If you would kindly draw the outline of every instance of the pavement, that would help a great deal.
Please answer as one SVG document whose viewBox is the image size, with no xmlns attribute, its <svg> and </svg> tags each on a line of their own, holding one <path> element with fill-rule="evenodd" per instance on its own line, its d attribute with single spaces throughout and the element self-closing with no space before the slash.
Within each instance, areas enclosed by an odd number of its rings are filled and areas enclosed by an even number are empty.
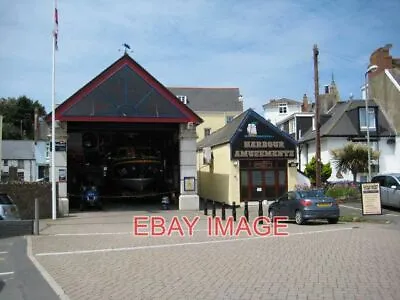
<svg viewBox="0 0 400 300">
<path fill-rule="evenodd" d="M 382 215 L 367 215 L 363 216 L 362 213 L 362 207 L 361 202 L 349 202 L 340 205 L 341 213 L 342 216 L 350 216 L 361 217 L 367 220 L 376 221 L 388 221 L 395 224 L 399 224 L 400 226 L 400 210 L 392 208 L 383 207 L 382 210 Z"/>
<path fill-rule="evenodd" d="M 400 247 L 399 226 L 395 223 L 388 224 L 368 223 L 340 223 L 335 225 L 315 222 L 302 226 L 287 221 L 288 236 L 283 237 L 240 234 L 239 236 L 207 236 L 208 218 L 199 212 L 144 210 L 140 211 L 115 211 L 75 213 L 66 218 L 42 222 L 41 235 L 29 237 L 29 244 L 33 259 L 53 288 L 62 299 L 265 299 L 389 299 L 397 299 L 400 292 L 400 263 L 397 258 Z M 168 226 L 172 224 L 174 218 L 186 216 L 192 221 L 197 215 L 200 219 L 191 237 L 185 228 L 183 237 L 176 233 L 171 236 L 151 237 L 137 236 L 133 234 L 132 217 L 149 214 L 166 218 Z M 257 207 L 249 207 L 251 221 L 257 214 Z M 242 209 L 238 209 L 238 219 L 243 213 Z M 358 214 L 356 207 L 348 208 Z M 227 217 L 232 214 L 227 210 Z"/>
<path fill-rule="evenodd" d="M 0 299 L 9 300 L 32 300 L 59 299 L 59 298 L 43 277 L 37 268 L 33 265 L 26 252 L 27 248 L 26 240 L 24 237 L 0 238 Z"/>
</svg>

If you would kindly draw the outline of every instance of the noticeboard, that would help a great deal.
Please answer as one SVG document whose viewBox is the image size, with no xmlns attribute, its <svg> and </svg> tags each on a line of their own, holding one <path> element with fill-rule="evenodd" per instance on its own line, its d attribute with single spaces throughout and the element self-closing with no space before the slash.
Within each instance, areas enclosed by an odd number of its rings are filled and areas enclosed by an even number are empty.
<svg viewBox="0 0 400 300">
<path fill-rule="evenodd" d="M 379 183 L 363 183 L 362 186 L 362 194 L 361 192 L 362 200 L 362 214 L 365 215 L 382 215 L 382 209 L 380 193 L 380 187 Z"/>
</svg>

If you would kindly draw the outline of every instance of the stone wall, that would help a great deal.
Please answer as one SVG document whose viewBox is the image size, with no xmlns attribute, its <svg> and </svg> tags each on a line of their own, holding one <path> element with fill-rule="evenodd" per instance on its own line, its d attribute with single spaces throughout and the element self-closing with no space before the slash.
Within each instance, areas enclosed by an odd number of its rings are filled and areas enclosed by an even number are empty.
<svg viewBox="0 0 400 300">
<path fill-rule="evenodd" d="M 30 220 L 34 219 L 34 208 L 35 198 L 38 198 L 39 202 L 39 208 L 40 218 L 51 218 L 52 214 L 52 206 L 51 183 L 33 182 L 32 183 L 26 182 L 15 182 L 11 183 L 0 183 L 0 193 L 7 193 L 12 199 L 17 206 L 19 210 L 22 220 Z"/>
<path fill-rule="evenodd" d="M 4 238 L 16 236 L 32 235 L 33 231 L 34 221 L 32 220 L 10 221 L 7 221 L 3 220 L 1 221 L 0 222 L 0 238 Z"/>
</svg>

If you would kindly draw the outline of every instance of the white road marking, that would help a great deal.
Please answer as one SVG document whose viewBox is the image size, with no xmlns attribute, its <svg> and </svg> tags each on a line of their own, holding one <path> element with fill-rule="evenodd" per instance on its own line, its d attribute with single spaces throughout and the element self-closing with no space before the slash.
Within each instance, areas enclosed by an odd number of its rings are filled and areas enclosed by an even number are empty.
<svg viewBox="0 0 400 300">
<path fill-rule="evenodd" d="M 340 206 L 345 208 L 359 210 L 360 210 L 361 212 L 362 208 L 359 208 L 345 205 L 340 205 Z M 396 216 L 400 217 L 400 215 L 397 214 L 385 213 L 382 215 Z"/>
<path fill-rule="evenodd" d="M 133 235 L 133 232 L 96 232 L 92 233 L 63 233 L 57 234 L 41 235 L 40 237 L 59 236 L 84 236 L 111 235 Z M 206 231 L 209 229 L 194 229 L 193 232 L 197 232 Z M 185 229 L 181 229 L 185 232 L 189 232 L 189 230 Z"/>
<path fill-rule="evenodd" d="M 221 243 L 236 242 L 267 238 L 272 236 L 263 237 L 265 236 L 258 236 L 254 237 L 244 238 L 231 239 L 217 240 L 207 241 L 193 242 L 170 244 L 163 244 L 142 246 L 119 248 L 110 248 L 90 250 L 82 250 L 59 252 L 39 253 L 35 256 L 49 256 L 66 255 L 79 254 L 102 253 L 108 252 L 131 251 L 147 249 L 153 249 L 173 247 L 184 246 Z M 330 232 L 334 232 L 348 230 L 352 230 L 352 227 L 348 227 L 344 228 L 340 228 L 324 230 L 313 231 L 305 232 L 292 233 L 284 237 L 287 238 L 293 236 L 302 235 L 322 233 Z"/>
<path fill-rule="evenodd" d="M 12 275 L 15 273 L 13 272 L 2 272 L 4 273 L 0 273 L 0 276 Z"/>
<path fill-rule="evenodd" d="M 5 251 L 0 251 L 0 255 L 5 254 L 9 253 Z"/>
<path fill-rule="evenodd" d="M 70 300 L 70 298 L 66 295 L 64 291 L 61 287 L 54 279 L 44 268 L 38 261 L 34 256 L 32 253 L 32 241 L 31 236 L 27 236 L 27 255 L 46 281 L 47 281 L 50 286 L 54 291 L 60 298 L 60 300 Z"/>
</svg>

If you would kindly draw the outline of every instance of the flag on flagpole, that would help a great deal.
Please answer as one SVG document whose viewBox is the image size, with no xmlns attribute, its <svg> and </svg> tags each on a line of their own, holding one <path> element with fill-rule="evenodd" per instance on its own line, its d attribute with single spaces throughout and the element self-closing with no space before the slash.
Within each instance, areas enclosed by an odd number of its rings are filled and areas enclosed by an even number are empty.
<svg viewBox="0 0 400 300">
<path fill-rule="evenodd" d="M 54 38 L 54 44 L 55 50 L 58 50 L 58 10 L 56 4 L 55 5 L 54 17 L 55 27 L 53 32 Z"/>
</svg>

